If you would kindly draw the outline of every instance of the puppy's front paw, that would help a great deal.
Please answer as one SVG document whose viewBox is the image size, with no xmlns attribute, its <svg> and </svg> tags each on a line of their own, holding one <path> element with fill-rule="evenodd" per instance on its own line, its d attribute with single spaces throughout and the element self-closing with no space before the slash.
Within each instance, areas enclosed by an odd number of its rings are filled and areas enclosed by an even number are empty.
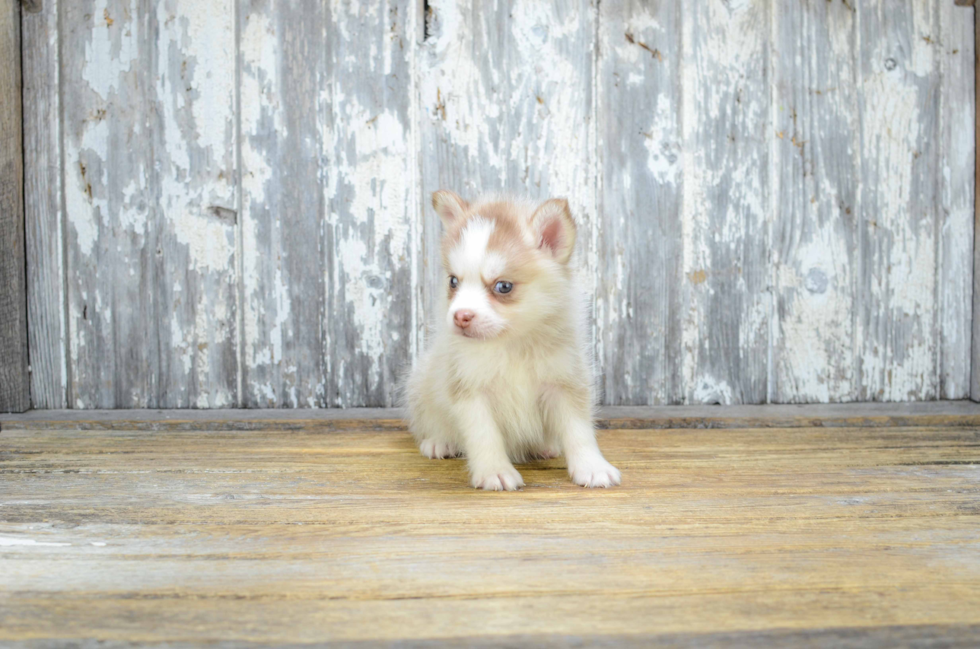
<svg viewBox="0 0 980 649">
<path fill-rule="evenodd" d="M 471 477 L 471 485 L 476 488 L 480 489 L 496 491 L 511 491 L 516 490 L 524 486 L 524 482 L 520 474 L 513 466 L 509 466 L 485 471 L 474 471 Z"/>
<path fill-rule="evenodd" d="M 429 439 L 423 439 L 419 446 L 421 453 L 426 457 L 432 459 L 456 458 L 459 454 L 458 450 L 451 443 Z"/>
<path fill-rule="evenodd" d="M 580 486 L 592 488 L 600 487 L 605 488 L 621 484 L 621 472 L 600 456 L 595 456 L 575 462 L 569 462 L 569 472 L 572 482 Z"/>
</svg>

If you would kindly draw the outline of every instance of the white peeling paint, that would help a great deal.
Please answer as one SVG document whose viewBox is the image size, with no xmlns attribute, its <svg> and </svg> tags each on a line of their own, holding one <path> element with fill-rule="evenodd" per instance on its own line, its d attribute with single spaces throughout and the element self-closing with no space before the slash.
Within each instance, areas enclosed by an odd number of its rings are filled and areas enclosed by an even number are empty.
<svg viewBox="0 0 980 649">
<path fill-rule="evenodd" d="M 96 91 L 104 102 L 108 102 L 119 88 L 118 81 L 125 73 L 134 72 L 139 57 L 138 42 L 140 33 L 138 21 L 126 20 L 127 14 L 131 14 L 135 8 L 130 6 L 124 7 L 121 15 L 110 15 L 107 0 L 96 0 L 93 4 L 91 14 L 86 15 L 91 21 L 92 38 L 86 43 L 84 57 L 87 64 L 82 69 L 82 78 L 92 90 Z"/>
<path fill-rule="evenodd" d="M 970 346 L 972 206 L 973 106 L 944 87 L 939 130 L 932 101 L 939 73 L 964 87 L 972 72 L 972 51 L 956 60 L 952 51 L 972 46 L 972 33 L 932 0 L 886 21 L 881 7 L 822 7 L 827 25 L 811 24 L 820 13 L 806 13 L 800 39 L 825 31 L 831 51 L 859 58 L 829 62 L 857 89 L 814 85 L 823 75 L 802 47 L 780 63 L 799 78 L 761 77 L 783 52 L 769 44 L 790 7 L 758 0 L 707 3 L 672 15 L 669 7 L 638 7 L 597 26 L 604 43 L 595 51 L 596 12 L 619 9 L 572 3 L 515 2 L 507 10 L 466 1 L 431 3 L 436 33 L 416 48 L 414 13 L 404 34 L 391 29 L 389 5 L 332 2 L 310 65 L 324 66 L 310 95 L 317 117 L 301 143 L 302 155 L 318 155 L 325 221 L 308 235 L 336 246 L 310 262 L 324 291 L 309 298 L 340 307 L 321 323 L 299 323 L 281 235 L 292 206 L 276 184 L 290 150 L 283 99 L 295 72 L 281 48 L 293 44 L 276 19 L 289 5 L 274 3 L 260 13 L 240 15 L 240 52 L 235 51 L 236 4 L 177 1 L 152 5 L 159 31 L 154 70 L 142 68 L 144 9 L 95 3 L 78 50 L 85 63 L 68 85 L 89 113 L 66 121 L 64 196 L 72 283 L 93 263 L 119 263 L 118 280 L 128 286 L 140 280 L 142 246 L 162 241 L 162 255 L 187 269 L 187 276 L 165 277 L 159 288 L 172 299 L 153 325 L 169 335 L 173 393 L 186 391 L 187 406 L 208 407 L 235 403 L 220 378 L 223 336 L 241 337 L 245 370 L 274 369 L 244 389 L 275 404 L 355 403 L 363 389 L 376 390 L 392 381 L 390 364 L 406 334 L 389 327 L 392 311 L 410 290 L 413 327 L 426 317 L 422 301 L 437 289 L 418 285 L 440 274 L 425 194 L 447 183 L 469 197 L 481 190 L 512 189 L 536 196 L 568 196 L 577 222 L 588 287 L 600 296 L 595 309 L 606 345 L 627 327 L 639 332 L 638 343 L 662 348 L 665 360 L 680 354 L 680 389 L 664 367 L 630 367 L 621 378 L 630 394 L 647 388 L 650 401 L 671 393 L 691 402 L 746 399 L 746 384 L 759 379 L 753 362 L 779 346 L 769 368 L 792 400 L 839 400 L 866 385 L 872 398 L 903 399 L 942 394 L 965 396 L 964 366 L 954 363 Z M 637 157 L 604 178 L 627 196 L 650 184 L 680 193 L 680 297 L 656 296 L 646 304 L 624 298 L 640 267 L 628 245 L 612 245 L 601 259 L 597 243 L 607 223 L 636 236 L 657 237 L 672 216 L 651 207 L 597 216 L 597 196 L 606 159 L 594 154 L 628 147 Z M 113 330 L 124 338 L 133 325 L 111 286 L 76 286 L 68 307 L 70 363 L 77 370 Z M 605 56 L 621 63 L 619 83 L 637 93 L 656 79 L 666 91 L 650 101 L 623 142 L 602 142 L 595 119 Z M 781 240 L 754 258 L 776 218 L 770 168 L 792 156 L 802 160 L 797 182 L 814 200 Z M 848 160 L 824 159 L 829 147 L 807 146 L 805 138 L 829 142 L 835 135 L 809 121 L 790 133 L 792 104 L 804 101 L 822 115 L 838 111 L 845 137 L 854 137 Z M 311 377 L 303 359 L 284 359 L 300 328 L 312 325 L 324 338 L 326 375 L 339 378 L 327 398 L 327 376 Z M 943 209 L 926 215 L 917 155 L 935 156 Z M 851 164 L 861 184 L 856 201 L 819 166 Z M 121 142 L 152 142 L 152 158 L 114 149 Z M 751 271 L 766 262 L 774 301 Z M 116 389 L 139 402 L 152 381 Z M 504 48 L 480 32 L 487 24 L 503 30 Z M 238 221 L 211 208 L 236 209 L 238 173 L 242 189 Z M 717 306 L 731 303 L 731 322 L 719 327 Z M 856 305 L 855 289 L 867 280 L 869 305 Z M 240 56 L 242 105 L 236 105 L 236 57 Z M 854 262 L 861 241 L 870 247 L 861 267 Z M 74 405 L 93 405 L 101 397 L 84 395 Z M 407 269 L 412 286 L 395 284 Z M 235 141 L 236 109 L 243 137 Z M 942 150 L 929 143 L 942 131 Z"/>
<path fill-rule="evenodd" d="M 913 33 L 911 60 L 902 59 L 902 52 L 892 49 L 894 36 L 881 39 L 873 48 L 871 71 L 863 80 L 862 106 L 862 160 L 869 181 L 861 186 L 862 219 L 869 225 L 868 250 L 877 260 L 869 269 L 873 317 L 859 319 L 857 334 L 863 342 L 861 383 L 869 398 L 888 400 L 935 397 L 936 340 L 932 335 L 932 315 L 935 309 L 936 263 L 935 221 L 922 211 L 935 209 L 926 205 L 928 198 L 911 193 L 916 181 L 914 159 L 928 146 L 933 133 L 924 131 L 920 107 L 930 103 L 914 75 L 928 74 L 923 66 L 933 64 L 931 48 L 923 49 L 923 34 Z M 916 31 L 930 27 L 919 15 L 911 21 Z"/>
</svg>

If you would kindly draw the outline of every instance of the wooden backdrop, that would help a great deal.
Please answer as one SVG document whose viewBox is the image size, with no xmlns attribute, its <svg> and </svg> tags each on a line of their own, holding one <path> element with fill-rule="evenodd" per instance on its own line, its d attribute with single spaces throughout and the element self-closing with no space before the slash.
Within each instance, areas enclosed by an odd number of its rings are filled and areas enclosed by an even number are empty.
<svg viewBox="0 0 980 649">
<path fill-rule="evenodd" d="M 595 291 L 593 341 L 605 404 L 805 402 L 961 398 L 969 396 L 974 184 L 974 10 L 946 0 L 714 0 L 639 2 L 596 0 L 321 2 L 292 0 L 44 0 L 41 14 L 22 14 L 25 164 L 31 390 L 35 408 L 388 406 L 396 400 L 398 376 L 424 346 L 425 323 L 435 316 L 431 288 L 444 282 L 437 260 L 438 221 L 428 205 L 430 191 L 445 187 L 469 196 L 488 189 L 569 198 L 580 227 L 583 291 Z"/>
</svg>

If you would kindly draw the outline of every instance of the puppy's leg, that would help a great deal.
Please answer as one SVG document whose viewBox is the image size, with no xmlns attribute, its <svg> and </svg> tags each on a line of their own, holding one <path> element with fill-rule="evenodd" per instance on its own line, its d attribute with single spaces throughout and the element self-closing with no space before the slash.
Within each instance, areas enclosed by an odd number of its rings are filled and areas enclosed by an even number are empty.
<svg viewBox="0 0 980 649">
<path fill-rule="evenodd" d="M 606 461 L 598 447 L 595 437 L 594 427 L 588 413 L 587 402 L 582 404 L 583 396 L 574 394 L 560 387 L 551 387 L 542 394 L 541 401 L 545 426 L 560 440 L 566 459 L 569 474 L 574 484 L 587 487 L 608 487 L 621 484 L 621 472 Z"/>
<path fill-rule="evenodd" d="M 459 402 L 454 408 L 468 463 L 472 487 L 488 490 L 515 490 L 524 486 L 523 478 L 514 467 L 508 456 L 503 437 L 493 418 L 489 405 L 484 397 L 476 397 Z"/>
<path fill-rule="evenodd" d="M 429 437 L 422 438 L 419 442 L 419 449 L 423 456 L 432 459 L 440 459 L 455 458 L 459 456 L 460 452 L 455 442 L 447 435 L 436 434 Z"/>
<path fill-rule="evenodd" d="M 430 357 L 424 357 L 413 374 L 407 387 L 409 411 L 409 427 L 418 444 L 421 454 L 431 459 L 440 459 L 459 456 L 459 444 L 449 423 L 449 414 L 441 403 L 438 391 L 441 385 L 434 375 Z"/>
<path fill-rule="evenodd" d="M 412 413 L 411 429 L 418 443 L 421 454 L 431 459 L 437 459 L 454 458 L 460 455 L 459 446 L 449 425 L 449 414 L 433 404 L 427 404 L 423 407 L 417 407 Z"/>
</svg>

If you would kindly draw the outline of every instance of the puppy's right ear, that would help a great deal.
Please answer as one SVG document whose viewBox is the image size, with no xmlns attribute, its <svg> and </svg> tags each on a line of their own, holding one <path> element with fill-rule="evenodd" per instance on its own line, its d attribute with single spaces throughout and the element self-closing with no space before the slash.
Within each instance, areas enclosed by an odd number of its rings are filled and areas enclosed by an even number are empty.
<svg viewBox="0 0 980 649">
<path fill-rule="evenodd" d="M 448 190 L 440 190 L 433 193 L 432 198 L 432 203 L 443 224 L 444 228 L 448 230 L 454 223 L 461 219 L 469 204 L 453 192 Z"/>
</svg>

